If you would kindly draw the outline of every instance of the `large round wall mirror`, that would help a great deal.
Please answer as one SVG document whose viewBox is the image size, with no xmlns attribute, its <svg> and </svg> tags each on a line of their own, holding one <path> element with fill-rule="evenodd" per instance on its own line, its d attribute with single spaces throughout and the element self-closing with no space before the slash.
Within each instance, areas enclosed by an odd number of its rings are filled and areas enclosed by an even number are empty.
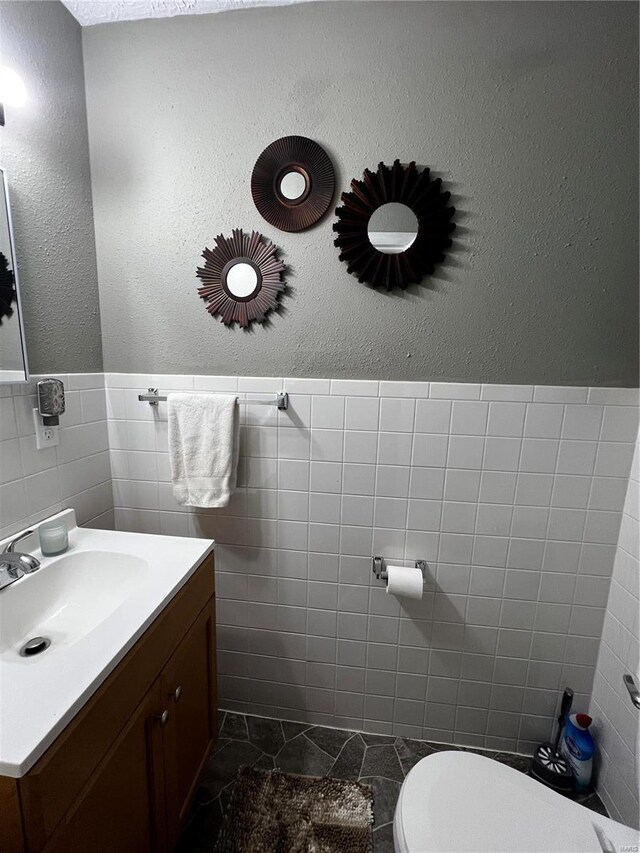
<svg viewBox="0 0 640 853">
<path fill-rule="evenodd" d="M 334 170 L 330 159 L 322 147 L 312 140 L 302 136 L 290 136 L 279 139 L 267 146 L 256 161 L 251 178 L 251 191 L 256 208 L 268 222 L 281 230 L 292 232 L 304 230 L 317 222 L 330 206 L 334 191 Z"/>
<path fill-rule="evenodd" d="M 428 168 L 418 170 L 414 161 L 403 167 L 397 159 L 390 168 L 380 163 L 376 172 L 365 169 L 362 180 L 352 179 L 351 191 L 342 194 L 342 205 L 335 210 L 338 220 L 332 227 L 338 235 L 333 243 L 340 249 L 339 258 L 347 264 L 347 270 L 361 282 L 390 290 L 396 287 L 405 288 L 410 284 L 420 282 L 424 276 L 433 273 L 436 265 L 445 259 L 445 250 L 451 246 L 450 236 L 456 225 L 450 221 L 456 209 L 448 204 L 450 193 L 442 190 L 440 178 L 432 179 Z"/>
<path fill-rule="evenodd" d="M 413 243 L 417 237 L 419 224 L 416 215 L 408 205 L 396 202 L 389 202 L 377 208 L 370 217 L 367 228 L 369 240 L 375 249 L 382 253 L 389 254 L 397 254 L 407 250 Z"/>
<path fill-rule="evenodd" d="M 203 283 L 198 289 L 199 296 L 207 302 L 207 310 L 213 316 L 219 316 L 222 323 L 229 325 L 236 322 L 245 329 L 253 321 L 262 322 L 268 312 L 277 308 L 279 296 L 286 288 L 281 276 L 285 268 L 283 262 L 277 258 L 277 248 L 260 233 L 245 234 L 241 229 L 233 231 L 231 239 L 220 235 L 215 238 L 216 247 L 212 249 L 205 248 L 202 255 L 205 261 L 204 266 L 197 269 L 197 276 Z"/>
</svg>

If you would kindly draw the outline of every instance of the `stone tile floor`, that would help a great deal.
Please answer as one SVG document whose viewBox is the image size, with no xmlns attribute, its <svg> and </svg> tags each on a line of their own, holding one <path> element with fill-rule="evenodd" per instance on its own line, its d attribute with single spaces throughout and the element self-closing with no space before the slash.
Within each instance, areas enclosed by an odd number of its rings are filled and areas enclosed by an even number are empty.
<svg viewBox="0 0 640 853">
<path fill-rule="evenodd" d="M 178 845 L 178 853 L 211 853 L 214 848 L 223 814 L 228 803 L 238 769 L 245 764 L 267 770 L 276 768 L 286 772 L 308 776 L 329 776 L 342 779 L 358 780 L 372 786 L 374 801 L 374 853 L 393 853 L 392 821 L 400 786 L 406 774 L 421 758 L 440 750 L 466 748 L 396 737 L 353 732 L 300 723 L 270 719 L 229 712 L 221 712 L 219 739 L 198 790 L 192 812 Z M 530 759 L 524 756 L 468 748 L 468 751 L 481 753 L 507 764 L 522 772 L 527 772 Z M 606 815 L 606 810 L 596 794 L 591 794 L 581 802 L 594 810 Z"/>
</svg>

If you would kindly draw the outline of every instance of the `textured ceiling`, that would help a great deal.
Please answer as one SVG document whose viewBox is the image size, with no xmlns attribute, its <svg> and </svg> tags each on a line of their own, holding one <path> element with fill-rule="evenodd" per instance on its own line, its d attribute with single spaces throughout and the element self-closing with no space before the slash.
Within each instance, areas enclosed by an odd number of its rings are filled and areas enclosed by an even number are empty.
<svg viewBox="0 0 640 853">
<path fill-rule="evenodd" d="M 86 26 L 117 21 L 126 21 L 150 18 L 172 17 L 178 15 L 203 14 L 259 6 L 268 6 L 287 5 L 306 0 L 61 0 L 82 26 Z"/>
</svg>

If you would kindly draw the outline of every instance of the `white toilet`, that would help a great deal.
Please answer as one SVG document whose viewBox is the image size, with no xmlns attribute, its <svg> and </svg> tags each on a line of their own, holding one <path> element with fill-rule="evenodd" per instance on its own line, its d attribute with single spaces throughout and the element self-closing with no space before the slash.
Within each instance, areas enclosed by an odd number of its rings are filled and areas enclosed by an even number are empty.
<svg viewBox="0 0 640 853">
<path fill-rule="evenodd" d="M 466 752 L 442 751 L 420 760 L 409 773 L 402 785 L 394 816 L 394 843 L 396 853 L 534 853 L 615 853 L 623 849 L 637 850 L 640 838 L 638 831 L 600 815 L 554 792 L 521 772 L 484 756 Z"/>
</svg>

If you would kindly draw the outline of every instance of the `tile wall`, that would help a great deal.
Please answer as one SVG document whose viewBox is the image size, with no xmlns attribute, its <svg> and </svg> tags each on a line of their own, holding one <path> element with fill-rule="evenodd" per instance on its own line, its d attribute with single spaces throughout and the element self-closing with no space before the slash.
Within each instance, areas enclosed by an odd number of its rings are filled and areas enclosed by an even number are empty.
<svg viewBox="0 0 640 853">
<path fill-rule="evenodd" d="M 36 407 L 35 382 L 42 377 L 33 376 L 28 384 L 14 385 L 0 385 L 0 539 L 65 508 L 75 508 L 79 525 L 113 527 L 113 506 L 106 417 L 104 374 L 100 374 L 55 375 L 65 382 L 67 411 L 60 421 L 59 446 L 41 451 L 36 450 L 32 409 Z"/>
<path fill-rule="evenodd" d="M 221 706 L 229 709 L 350 728 L 526 752 L 550 734 L 559 688 L 573 686 L 577 708 L 587 710 L 637 428 L 637 391 L 625 389 L 195 376 L 105 375 L 116 526 L 121 529 L 216 538 Z M 269 407 L 243 406 L 239 489 L 225 510 L 185 511 L 173 500 L 168 474 L 166 403 L 156 408 L 137 401 L 137 394 L 149 388 L 239 393 L 243 397 L 270 397 L 283 388 L 291 394 L 288 413 Z M 409 564 L 417 557 L 429 561 L 429 586 L 422 602 L 403 602 L 389 596 L 371 574 L 372 554 Z"/>
<path fill-rule="evenodd" d="M 618 545 L 614 561 L 613 571 L 593 689 L 590 713 L 594 716 L 594 731 L 599 748 L 599 760 L 596 767 L 599 792 L 611 815 L 622 822 L 638 827 L 640 818 L 638 792 L 640 787 L 639 728 L 640 713 L 632 704 L 629 694 L 622 681 L 624 673 L 631 673 L 640 689 L 639 649 L 640 579 L 639 547 L 640 442 L 636 448 L 624 509 Z"/>
</svg>

